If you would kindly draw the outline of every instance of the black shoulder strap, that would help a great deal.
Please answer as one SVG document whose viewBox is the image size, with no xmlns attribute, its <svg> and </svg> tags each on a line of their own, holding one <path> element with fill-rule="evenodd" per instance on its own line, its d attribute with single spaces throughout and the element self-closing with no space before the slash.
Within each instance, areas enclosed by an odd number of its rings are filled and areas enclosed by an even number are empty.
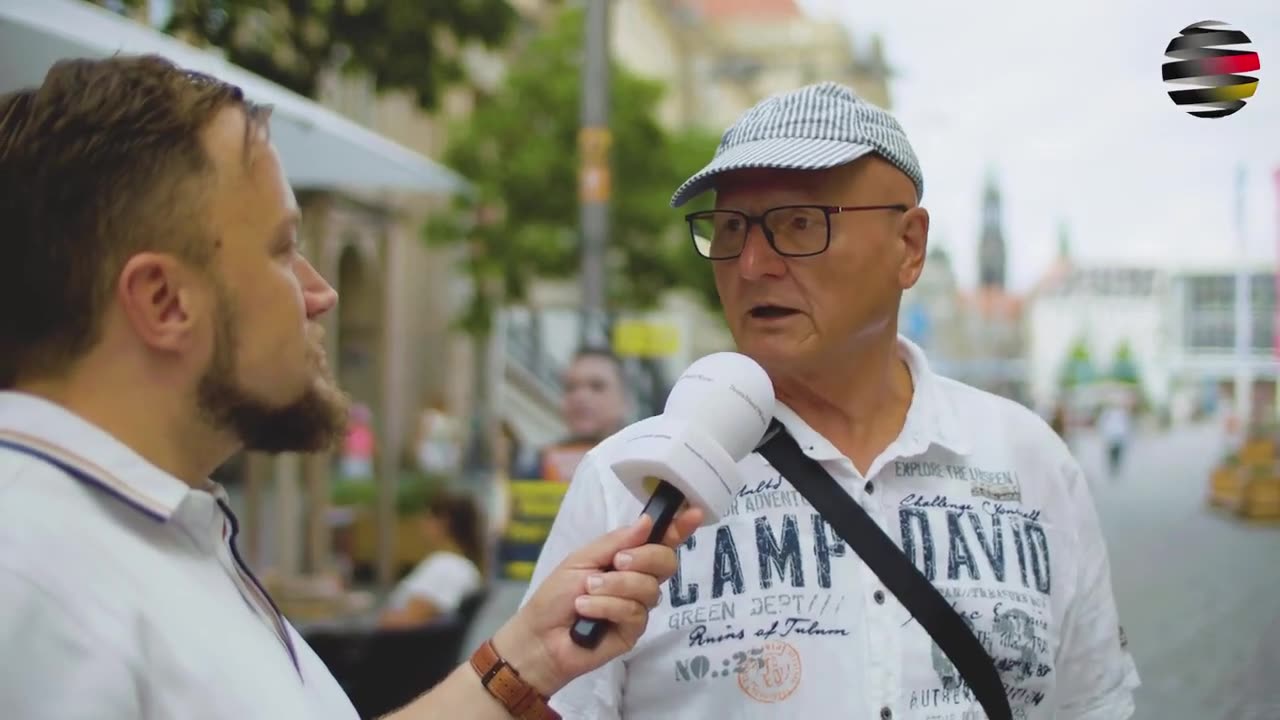
<svg viewBox="0 0 1280 720">
<path fill-rule="evenodd" d="M 801 493 L 909 611 L 953 663 L 991 720 L 1011 720 L 1012 714 L 1004 687 L 993 661 L 963 619 L 897 546 L 817 461 L 804 454 L 794 439 L 776 419 L 757 451 Z"/>
</svg>

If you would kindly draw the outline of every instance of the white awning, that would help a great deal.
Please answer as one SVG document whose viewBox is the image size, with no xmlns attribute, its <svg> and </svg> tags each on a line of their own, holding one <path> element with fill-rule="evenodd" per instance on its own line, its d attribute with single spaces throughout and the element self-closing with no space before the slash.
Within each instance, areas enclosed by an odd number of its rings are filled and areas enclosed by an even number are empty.
<svg viewBox="0 0 1280 720">
<path fill-rule="evenodd" d="M 67 57 L 103 57 L 118 53 L 134 54 L 157 53 L 188 69 L 206 73 L 240 86 L 251 100 L 274 106 L 271 132 L 289 178 L 296 188 L 335 188 L 441 193 L 465 191 L 468 183 L 452 171 L 308 99 L 237 66 L 212 53 L 197 49 L 151 28 L 80 0 L 0 0 L 0 93 L 40 84 L 52 63 Z"/>
</svg>

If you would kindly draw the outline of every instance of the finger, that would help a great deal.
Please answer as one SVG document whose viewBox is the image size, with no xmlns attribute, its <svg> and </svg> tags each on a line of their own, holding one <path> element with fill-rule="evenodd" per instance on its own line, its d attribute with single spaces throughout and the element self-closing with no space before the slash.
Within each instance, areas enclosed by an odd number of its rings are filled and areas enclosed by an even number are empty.
<svg viewBox="0 0 1280 720">
<path fill-rule="evenodd" d="M 664 545 L 651 544 L 620 551 L 613 559 L 612 564 L 614 569 L 645 574 L 656 578 L 660 581 L 665 581 L 677 570 L 678 560 L 675 550 Z"/>
<path fill-rule="evenodd" d="M 622 626 L 643 626 L 647 624 L 648 610 L 644 605 L 636 601 L 617 597 L 584 595 L 578 597 L 575 603 L 575 607 L 579 614 L 585 617 L 609 622 Z"/>
<path fill-rule="evenodd" d="M 597 597 L 613 597 L 637 602 L 650 609 L 656 606 L 659 596 L 659 579 L 643 572 L 625 571 L 615 571 L 591 576 L 587 581 L 587 590 L 590 595 Z"/>
<path fill-rule="evenodd" d="M 705 511 L 696 507 L 688 507 L 680 512 L 668 528 L 662 543 L 673 548 L 688 539 L 703 523 L 705 519 Z"/>
<path fill-rule="evenodd" d="M 652 520 L 646 515 L 642 515 L 631 525 L 617 529 L 601 537 L 569 556 L 567 564 L 573 566 L 602 568 L 610 565 L 619 551 L 643 545 L 647 539 Z"/>
</svg>

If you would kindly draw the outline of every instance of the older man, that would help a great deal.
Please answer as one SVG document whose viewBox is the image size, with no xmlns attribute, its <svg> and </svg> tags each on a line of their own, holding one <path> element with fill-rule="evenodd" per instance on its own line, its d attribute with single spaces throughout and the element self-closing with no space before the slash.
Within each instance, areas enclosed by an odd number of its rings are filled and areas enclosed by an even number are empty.
<svg viewBox="0 0 1280 720">
<path fill-rule="evenodd" d="M 715 209 L 687 215 L 695 250 L 710 265 L 736 347 L 766 368 L 779 398 L 778 417 L 798 442 L 856 500 L 968 622 L 1001 673 L 1015 717 L 1032 720 L 1128 718 L 1138 677 L 1123 642 L 1111 588 L 1107 553 L 1085 478 L 1062 442 L 1037 416 L 1017 404 L 934 374 L 921 350 L 896 334 L 902 292 L 917 283 L 926 255 L 930 215 L 920 204 L 924 179 L 911 146 L 898 122 L 845 87 L 827 82 L 765 99 L 727 130 L 713 160 L 675 192 L 674 207 L 705 191 L 715 192 Z M 930 637 L 812 507 L 758 454 L 739 464 L 748 483 L 721 524 L 701 529 L 680 549 L 680 566 L 635 650 L 569 685 L 554 702 L 568 718 L 843 717 L 959 720 L 985 717 L 972 691 Z M 608 469 L 609 439 L 582 461 L 535 574 L 535 586 L 582 539 L 633 518 L 639 505 Z"/>
<path fill-rule="evenodd" d="M 187 720 L 355 720 L 356 712 L 322 662 L 283 617 L 236 550 L 237 522 L 209 473 L 237 450 L 316 451 L 330 447 L 345 425 L 347 401 L 328 371 L 319 335 L 319 318 L 335 306 L 337 295 L 299 251 L 299 209 L 268 135 L 268 111 L 246 100 L 238 88 L 173 66 L 161 57 L 116 57 L 55 64 L 41 84 L 0 98 L 0 443 L 0 713 L 25 720 L 180 718 Z M 676 559 L 670 547 L 647 543 L 643 523 L 577 548 L 536 597 L 465 665 L 395 718 L 551 718 L 545 699 L 569 679 L 630 648 Z M 589 653 L 569 639 L 576 611 L 614 621 L 606 646 Z M 667 537 L 673 546 L 700 521 L 694 510 Z"/>
</svg>

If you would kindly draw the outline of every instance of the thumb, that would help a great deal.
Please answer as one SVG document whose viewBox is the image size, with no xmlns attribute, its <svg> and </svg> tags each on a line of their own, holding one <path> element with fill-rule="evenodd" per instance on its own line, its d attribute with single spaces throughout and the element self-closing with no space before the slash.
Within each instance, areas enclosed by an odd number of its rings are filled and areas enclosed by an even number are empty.
<svg viewBox="0 0 1280 720">
<path fill-rule="evenodd" d="M 646 543 L 653 520 L 647 515 L 642 515 L 631 525 L 616 529 L 601 537 L 569 556 L 568 560 L 570 564 L 576 567 L 602 568 L 611 566 L 615 555 L 620 551 L 640 546 Z"/>
</svg>

